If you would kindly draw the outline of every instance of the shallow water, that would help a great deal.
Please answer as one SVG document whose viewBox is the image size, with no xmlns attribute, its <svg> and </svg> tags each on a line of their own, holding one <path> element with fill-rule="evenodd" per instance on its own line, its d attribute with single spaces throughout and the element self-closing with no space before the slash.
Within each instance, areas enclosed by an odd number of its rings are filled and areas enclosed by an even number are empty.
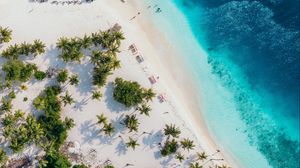
<svg viewBox="0 0 300 168">
<path fill-rule="evenodd" d="M 300 47 L 300 37 L 299 33 L 300 23 L 300 0 L 271 0 L 249 1 L 214 0 L 185 0 L 159 1 L 155 0 L 152 5 L 158 4 L 162 11 L 155 19 L 162 29 L 166 30 L 167 35 L 183 52 L 189 66 L 199 81 L 199 86 L 202 90 L 200 94 L 203 100 L 204 115 L 208 126 L 220 145 L 237 159 L 243 167 L 259 167 L 290 168 L 299 167 L 299 101 L 300 67 L 299 63 Z M 183 14 L 184 18 L 180 19 L 176 16 Z M 178 9 L 183 13 L 179 13 L 174 8 Z"/>
</svg>

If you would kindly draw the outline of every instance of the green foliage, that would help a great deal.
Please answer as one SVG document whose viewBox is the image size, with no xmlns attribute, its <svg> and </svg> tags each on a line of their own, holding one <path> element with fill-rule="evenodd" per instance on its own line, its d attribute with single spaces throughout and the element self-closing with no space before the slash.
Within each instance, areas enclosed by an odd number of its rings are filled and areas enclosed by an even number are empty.
<svg viewBox="0 0 300 168">
<path fill-rule="evenodd" d="M 137 105 L 142 103 L 147 99 L 151 99 L 149 98 L 147 93 L 150 91 L 146 89 L 141 87 L 137 82 L 130 81 L 126 81 L 120 78 L 116 78 L 114 84 L 114 90 L 113 95 L 115 100 L 123 104 L 127 107 L 137 106 Z M 151 98 L 156 95 L 155 94 L 151 94 Z"/>
<path fill-rule="evenodd" d="M 207 159 L 208 157 L 208 155 L 204 152 L 200 152 L 202 153 L 197 152 L 197 160 L 198 160 L 202 161 Z"/>
<path fill-rule="evenodd" d="M 0 149 L 0 166 L 3 166 L 6 162 L 8 159 L 8 158 L 5 151 L 1 148 Z"/>
<path fill-rule="evenodd" d="M 124 122 L 125 126 L 128 128 L 130 132 L 135 131 L 137 132 L 138 130 L 139 123 L 137 117 L 136 119 L 136 115 L 126 115 Z"/>
<path fill-rule="evenodd" d="M 68 130 L 74 127 L 75 125 L 75 123 L 73 119 L 71 118 L 66 117 L 64 122 L 65 126 Z"/>
<path fill-rule="evenodd" d="M 203 166 L 202 166 L 197 162 L 193 163 L 190 163 L 189 168 L 203 168 Z"/>
<path fill-rule="evenodd" d="M 102 129 L 103 132 L 107 135 L 111 136 L 112 134 L 113 132 L 114 134 L 115 129 L 113 125 L 111 124 L 113 123 L 109 123 L 107 124 L 105 123 L 103 128 Z"/>
<path fill-rule="evenodd" d="M 104 166 L 104 168 L 116 168 L 111 164 Z"/>
<path fill-rule="evenodd" d="M 176 152 L 178 148 L 178 144 L 176 140 L 174 139 L 170 140 L 172 141 L 168 140 L 166 141 L 163 147 L 160 152 L 161 152 L 162 157 L 163 156 L 166 156 L 171 154 L 176 153 Z"/>
<path fill-rule="evenodd" d="M 82 52 L 81 51 L 81 47 L 83 46 L 81 42 L 83 41 L 79 38 L 67 38 L 63 37 L 59 39 L 57 43 L 57 47 L 61 50 L 61 54 L 59 56 L 64 60 L 62 61 L 69 62 L 74 62 L 72 61 L 80 62 L 80 59 L 84 56 Z M 85 45 L 84 47 L 89 44 L 83 44 Z"/>
<path fill-rule="evenodd" d="M 83 164 L 79 164 L 81 165 L 75 165 L 71 168 L 89 168 L 89 167 Z"/>
<path fill-rule="evenodd" d="M 12 37 L 12 31 L 8 28 L 4 28 L 0 26 L 0 45 L 2 43 L 6 43 L 10 41 L 12 39 L 11 35 Z"/>
<path fill-rule="evenodd" d="M 38 40 L 34 40 L 34 41 L 31 47 L 32 47 L 32 52 L 34 55 L 35 56 L 41 54 L 45 52 L 45 47 L 46 47 L 45 45 L 41 40 L 37 39 Z"/>
<path fill-rule="evenodd" d="M 34 76 L 36 79 L 41 81 L 42 80 L 45 78 L 46 78 L 46 73 L 42 71 L 35 71 Z"/>
<path fill-rule="evenodd" d="M 67 157 L 60 153 L 55 151 L 50 151 L 52 152 L 47 152 L 45 158 L 46 163 L 48 163 L 42 168 L 71 168 L 71 164 L 68 160 Z"/>
<path fill-rule="evenodd" d="M 138 107 L 137 108 L 137 109 L 140 113 L 141 114 L 148 116 L 149 116 L 149 112 L 152 110 L 149 105 L 148 105 L 144 103 L 143 103 Z"/>
<path fill-rule="evenodd" d="M 185 156 L 180 153 L 176 153 L 175 157 L 178 161 L 179 159 L 179 162 L 182 162 L 185 158 L 183 157 Z"/>
<path fill-rule="evenodd" d="M 68 71 L 66 70 L 62 70 L 58 73 L 57 77 L 57 81 L 60 83 L 65 83 L 67 81 L 68 77 Z"/>
<path fill-rule="evenodd" d="M 104 67 L 94 67 L 93 72 L 93 84 L 98 86 L 99 88 L 104 86 L 106 83 L 106 79 L 107 81 L 108 76 L 112 74 L 110 69 L 108 69 Z"/>
<path fill-rule="evenodd" d="M 67 130 L 72 127 L 73 124 L 67 119 L 66 121 L 62 121 L 60 117 L 61 109 L 61 103 L 58 98 L 58 94 L 60 94 L 61 90 L 60 86 L 54 85 L 56 86 L 51 86 L 46 88 L 34 101 L 34 105 L 36 109 L 40 110 L 45 112 L 45 115 L 40 116 L 39 120 L 38 120 L 45 132 L 45 135 L 48 141 L 52 143 L 55 149 L 58 149 L 64 142 L 67 137 Z"/>
<path fill-rule="evenodd" d="M 40 125 L 32 115 L 28 115 L 25 119 L 24 116 L 24 112 L 23 112 L 19 110 L 14 113 L 15 114 L 8 113 L 3 120 L 2 123 L 4 127 L 3 131 L 3 135 L 6 139 L 10 141 L 10 145 L 9 146 L 14 152 L 18 152 L 24 149 L 25 145 L 32 144 L 30 143 L 34 142 L 38 144 L 43 136 L 44 136 L 44 132 Z"/>
<path fill-rule="evenodd" d="M 173 124 L 167 125 L 169 124 L 166 124 L 164 130 L 164 134 L 169 137 L 171 136 L 175 138 L 178 138 L 181 132 L 179 128 L 180 127 L 177 127 Z"/>
<path fill-rule="evenodd" d="M 193 149 L 195 146 L 192 140 L 188 139 L 189 138 L 185 138 L 181 141 L 180 142 L 180 143 L 183 149 L 187 149 L 188 151 Z"/>
<path fill-rule="evenodd" d="M 105 124 L 103 125 L 107 124 L 107 117 L 105 117 L 103 113 L 100 115 L 98 115 L 96 116 L 98 120 L 97 122 L 100 126 L 100 124 Z"/>
<path fill-rule="evenodd" d="M 2 113 L 5 112 L 9 112 L 12 108 L 13 104 L 12 106 L 12 100 L 10 99 L 5 99 L 3 96 L 1 101 L 2 105 L 0 106 L 0 110 Z"/>
<path fill-rule="evenodd" d="M 25 82 L 29 80 L 34 72 L 37 68 L 35 64 L 25 64 L 22 62 L 18 60 L 9 60 L 9 61 L 5 63 L 2 67 L 2 69 L 5 73 L 5 80 L 10 81 L 21 82 Z"/>
<path fill-rule="evenodd" d="M 71 85 L 76 85 L 77 86 L 79 82 L 79 76 L 76 74 L 72 75 L 70 78 L 69 76 L 69 81 Z"/>
<path fill-rule="evenodd" d="M 60 96 L 62 101 L 64 104 L 65 107 L 68 103 L 70 105 L 75 102 L 74 100 L 68 92 L 67 90 L 64 96 Z"/>
<path fill-rule="evenodd" d="M 16 95 L 14 91 L 11 91 L 8 95 L 9 99 L 15 99 L 16 97 Z"/>
<path fill-rule="evenodd" d="M 92 94 L 92 99 L 101 100 L 99 99 L 103 96 L 100 91 L 93 91 Z"/>
<path fill-rule="evenodd" d="M 129 136 L 129 140 L 126 144 L 127 147 L 131 147 L 134 151 L 137 145 L 138 147 L 139 145 L 138 143 L 137 140 L 135 140 L 130 137 Z"/>
<path fill-rule="evenodd" d="M 45 52 L 45 45 L 42 41 L 38 40 L 34 40 L 33 44 L 32 44 L 25 42 L 24 42 L 19 45 L 17 44 L 11 45 L 4 50 L 3 50 L 1 55 L 5 58 L 10 59 L 18 59 L 20 55 L 30 56 L 31 55 L 36 56 Z"/>
</svg>

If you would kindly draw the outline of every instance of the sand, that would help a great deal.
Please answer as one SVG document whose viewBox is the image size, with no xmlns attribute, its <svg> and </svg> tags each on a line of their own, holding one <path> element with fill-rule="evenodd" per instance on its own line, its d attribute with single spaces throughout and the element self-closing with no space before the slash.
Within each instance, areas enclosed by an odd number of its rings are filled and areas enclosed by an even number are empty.
<svg viewBox="0 0 300 168">
<path fill-rule="evenodd" d="M 100 165 L 109 160 L 117 167 L 123 167 L 128 163 L 137 168 L 176 167 L 188 167 L 189 160 L 195 159 L 195 153 L 204 151 L 209 155 L 214 153 L 219 148 L 214 142 L 208 132 L 204 121 L 201 116 L 200 99 L 194 94 L 197 89 L 182 60 L 176 59 L 170 59 L 170 55 L 177 55 L 176 50 L 172 45 L 156 27 L 148 22 L 143 21 L 143 10 L 138 7 L 135 2 L 123 3 L 118 0 L 99 0 L 92 3 L 84 3 L 80 5 L 68 5 L 45 3 L 31 3 L 25 0 L 1 0 L 0 5 L 0 25 L 10 27 L 13 31 L 13 41 L 2 46 L 1 50 L 10 44 L 19 43 L 25 41 L 30 42 L 38 38 L 47 44 L 47 53 L 27 62 L 35 62 L 41 70 L 46 70 L 50 66 L 61 68 L 65 67 L 72 73 L 80 74 L 80 84 L 76 87 L 69 85 L 66 88 L 76 101 L 74 105 L 63 107 L 63 117 L 69 117 L 75 120 L 76 126 L 69 132 L 68 141 L 76 142 L 78 149 L 72 150 L 83 154 L 83 162 L 89 164 L 93 167 Z M 107 86 L 101 90 L 104 96 L 100 101 L 90 99 L 93 87 L 91 83 L 91 66 L 88 56 L 84 58 L 81 64 L 71 63 L 65 64 L 57 58 L 58 53 L 55 47 L 57 39 L 63 36 L 69 37 L 80 36 L 93 32 L 110 28 L 116 23 L 120 24 L 127 40 L 122 42 L 120 57 L 122 68 L 117 70 L 109 77 Z M 135 109 L 127 109 L 112 99 L 112 82 L 117 77 L 137 81 L 144 87 L 151 88 L 158 94 L 166 94 L 167 101 L 162 103 L 156 98 L 150 103 L 152 110 L 149 117 L 138 115 L 140 125 L 138 133 L 130 133 L 120 123 L 126 114 L 131 114 Z M 165 139 L 161 131 L 165 124 L 177 124 L 182 132 L 180 139 L 188 137 L 195 141 L 196 148 L 190 152 L 179 150 L 188 158 L 186 162 L 180 164 L 177 160 L 171 157 L 164 158 L 160 156 L 158 143 Z M 41 82 L 33 81 L 27 82 L 28 90 L 18 92 L 17 99 L 13 101 L 15 109 L 22 109 L 28 112 L 32 111 L 35 115 L 39 114 L 32 109 L 31 101 L 49 84 L 50 80 Z M 100 128 L 96 123 L 96 116 L 103 113 L 116 125 L 116 132 L 111 138 L 100 133 Z M 135 43 L 145 61 L 142 63 L 138 63 L 132 53 L 128 50 L 128 46 Z M 137 139 L 140 145 L 136 150 L 126 149 L 124 142 L 128 140 L 129 135 Z M 225 158 L 230 162 L 230 158 L 225 153 L 218 153 L 212 158 Z M 152 86 L 148 79 L 150 76 L 159 77 L 158 82 Z M 222 161 L 206 162 L 205 167 L 217 164 L 221 165 L 227 163 Z M 142 12 L 135 19 L 129 20 L 139 12 Z M 25 96 L 29 98 L 27 102 L 22 102 Z"/>
</svg>

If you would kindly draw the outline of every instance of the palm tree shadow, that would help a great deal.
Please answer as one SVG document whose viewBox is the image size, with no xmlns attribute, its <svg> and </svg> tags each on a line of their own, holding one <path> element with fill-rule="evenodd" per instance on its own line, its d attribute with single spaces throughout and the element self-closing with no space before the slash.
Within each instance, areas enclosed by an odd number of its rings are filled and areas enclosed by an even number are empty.
<svg viewBox="0 0 300 168">
<path fill-rule="evenodd" d="M 127 149 L 126 145 L 122 139 L 117 146 L 116 148 L 116 152 L 114 152 L 118 154 L 118 156 L 123 155 L 125 155 L 127 151 Z"/>
<path fill-rule="evenodd" d="M 78 102 L 78 100 L 73 107 L 73 109 L 74 107 L 76 111 L 79 110 L 79 111 L 83 111 L 83 106 L 87 105 L 87 101 L 89 100 L 83 99 L 82 100 Z"/>
<path fill-rule="evenodd" d="M 113 95 L 113 84 L 114 83 L 110 82 L 106 85 L 105 96 L 106 98 L 105 99 L 106 105 L 107 103 L 107 108 L 112 112 L 117 112 L 117 113 L 128 110 L 125 106 L 121 104 L 114 100 Z"/>
<path fill-rule="evenodd" d="M 111 145 L 114 140 L 113 136 L 115 135 L 110 136 L 106 135 L 99 135 L 98 137 L 100 144 Z"/>
<path fill-rule="evenodd" d="M 62 59 L 60 59 L 58 55 L 59 55 L 59 50 L 55 47 L 57 46 L 51 45 L 46 51 L 43 57 L 43 59 L 44 63 L 47 59 L 49 61 L 48 66 L 48 67 L 59 68 L 64 68 L 66 66 Z"/>
<path fill-rule="evenodd" d="M 142 142 L 147 146 L 143 147 L 146 148 L 148 145 L 152 150 L 152 148 L 157 147 L 158 144 L 162 142 L 163 138 L 161 130 L 158 131 L 155 133 L 154 134 L 152 130 L 150 135 L 149 133 L 147 136 L 143 137 L 143 138 Z"/>
<path fill-rule="evenodd" d="M 166 167 L 171 167 L 169 165 L 170 161 L 174 160 L 173 159 L 173 156 L 168 156 L 168 157 L 163 159 L 160 163 L 162 166 L 168 168 Z"/>
<path fill-rule="evenodd" d="M 80 125 L 79 130 L 81 134 L 83 137 L 83 143 L 81 144 L 89 143 L 93 143 L 91 142 L 95 139 L 98 139 L 99 137 L 100 130 L 98 129 L 92 121 L 93 120 L 88 120 L 86 121 Z"/>
<path fill-rule="evenodd" d="M 120 133 L 118 132 L 123 132 L 125 129 L 124 125 L 122 123 L 125 117 L 124 118 L 124 114 L 120 114 L 122 115 L 118 116 L 113 120 L 112 121 L 112 122 L 115 127 L 115 134 Z"/>
<path fill-rule="evenodd" d="M 79 82 L 80 81 L 76 89 L 80 94 L 80 95 L 84 95 L 86 96 L 91 91 L 93 86 L 91 80 L 92 82 L 92 73 L 93 65 L 87 61 L 85 60 L 84 59 L 83 63 L 75 63 L 69 64 L 70 69 L 73 73 L 78 74 L 79 78 Z"/>
</svg>

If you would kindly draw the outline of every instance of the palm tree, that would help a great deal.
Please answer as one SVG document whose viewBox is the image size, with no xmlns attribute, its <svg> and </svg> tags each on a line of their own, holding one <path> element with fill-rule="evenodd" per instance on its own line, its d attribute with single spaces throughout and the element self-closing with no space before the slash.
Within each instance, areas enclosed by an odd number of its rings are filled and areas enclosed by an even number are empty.
<svg viewBox="0 0 300 168">
<path fill-rule="evenodd" d="M 2 165 L 5 164 L 8 159 L 6 152 L 1 148 L 0 149 L 0 166 L 4 166 Z"/>
<path fill-rule="evenodd" d="M 162 156 L 165 156 L 170 155 L 174 153 L 176 153 L 176 152 L 178 148 L 178 144 L 176 140 L 174 139 L 171 140 L 167 139 L 162 148 L 160 152 Z"/>
<path fill-rule="evenodd" d="M 102 124 L 103 122 L 104 125 L 107 124 L 107 117 L 105 117 L 103 113 L 101 114 L 96 116 L 98 120 L 97 123 L 98 124 Z"/>
<path fill-rule="evenodd" d="M 29 44 L 25 42 L 24 42 L 20 44 L 19 51 L 21 55 L 26 55 L 27 56 L 34 50 L 32 45 Z"/>
<path fill-rule="evenodd" d="M 101 100 L 99 99 L 103 96 L 100 91 L 93 91 L 92 94 L 92 99 L 95 100 L 93 99 L 99 100 Z"/>
<path fill-rule="evenodd" d="M 43 135 L 44 135 L 44 131 L 39 123 L 38 124 L 36 120 L 32 115 L 28 115 L 28 117 L 26 119 L 26 123 L 25 127 L 27 131 L 27 136 L 30 141 L 32 141 L 39 142 Z M 23 115 L 22 113 L 21 115 Z"/>
<path fill-rule="evenodd" d="M 144 92 L 144 96 L 146 101 L 149 102 L 147 101 L 152 101 L 152 100 L 155 96 L 156 95 L 151 88 L 149 89 L 145 89 Z"/>
<path fill-rule="evenodd" d="M 120 61 L 115 59 L 115 60 L 112 61 L 111 65 L 110 65 L 113 70 L 117 69 L 121 67 L 121 65 Z"/>
<path fill-rule="evenodd" d="M 110 124 L 104 124 L 104 126 L 102 130 L 102 132 L 103 130 L 105 134 L 111 136 L 111 135 L 115 130 L 115 129 L 112 124 L 113 123 L 108 123 Z"/>
<path fill-rule="evenodd" d="M 141 107 L 140 105 L 137 109 L 140 113 L 141 114 L 148 116 L 149 116 L 149 113 L 151 110 L 150 106 L 144 103 L 142 105 L 141 103 Z"/>
<path fill-rule="evenodd" d="M 185 156 L 180 153 L 177 153 L 175 156 L 176 159 L 179 160 L 180 164 L 185 158 L 183 157 Z"/>
<path fill-rule="evenodd" d="M 70 129 L 74 127 L 75 125 L 75 123 L 73 119 L 71 118 L 66 117 L 64 123 L 65 127 L 68 129 Z"/>
<path fill-rule="evenodd" d="M 130 137 L 129 136 L 129 140 L 126 144 L 127 147 L 131 147 L 134 151 L 137 145 L 138 147 L 139 145 L 137 142 L 137 140 L 135 140 Z"/>
<path fill-rule="evenodd" d="M 0 111 L 5 112 L 7 112 L 11 110 L 13 105 L 12 106 L 12 102 L 11 99 L 8 99 L 8 100 L 3 97 L 2 98 L 1 102 L 2 104 L 0 107 Z"/>
<path fill-rule="evenodd" d="M 179 128 L 172 124 L 168 125 L 169 124 L 166 124 L 164 129 L 164 133 L 167 137 L 168 135 L 168 138 L 171 136 L 175 138 L 178 138 L 181 132 Z"/>
<path fill-rule="evenodd" d="M 193 163 L 190 163 L 190 166 L 188 167 L 193 168 L 202 168 L 202 166 L 197 162 Z"/>
<path fill-rule="evenodd" d="M 91 61 L 93 64 L 97 64 L 102 57 L 104 57 L 105 54 L 101 51 L 95 50 L 93 50 L 91 54 Z"/>
<path fill-rule="evenodd" d="M 124 122 L 127 128 L 128 128 L 130 132 L 135 131 L 137 132 L 138 130 L 139 123 L 137 118 L 136 115 L 126 115 Z"/>
<path fill-rule="evenodd" d="M 203 161 L 204 160 L 208 158 L 207 154 L 204 152 L 200 152 L 202 153 L 197 152 L 197 160 Z"/>
<path fill-rule="evenodd" d="M 64 96 L 61 96 L 62 101 L 63 101 L 65 107 L 68 103 L 70 105 L 75 102 L 73 98 L 72 99 L 71 94 L 70 96 L 67 90 L 66 93 Z"/>
<path fill-rule="evenodd" d="M 84 35 L 84 36 L 81 40 L 80 38 L 81 46 L 85 49 L 89 48 L 92 44 L 93 43 L 91 37 L 90 37 L 86 35 Z"/>
<path fill-rule="evenodd" d="M 59 49 L 63 49 L 67 47 L 69 44 L 69 39 L 65 37 L 60 37 L 62 38 L 59 38 L 58 42 L 56 44 Z"/>
<path fill-rule="evenodd" d="M 100 34 L 97 32 L 93 33 L 92 33 L 90 37 L 91 37 L 91 39 L 92 43 L 96 46 L 100 43 L 101 39 L 100 38 Z"/>
<path fill-rule="evenodd" d="M 41 54 L 45 52 L 45 47 L 46 47 L 44 43 L 40 40 L 38 39 L 39 40 L 34 40 L 34 42 L 32 46 L 32 47 L 34 51 L 34 56 L 39 55 L 37 54 Z"/>
<path fill-rule="evenodd" d="M 112 33 L 112 35 L 114 38 L 116 45 L 119 47 L 121 43 L 121 40 L 124 40 L 125 38 L 123 33 L 119 31 L 116 31 Z"/>
<path fill-rule="evenodd" d="M 73 85 L 77 86 L 79 82 L 79 76 L 76 74 L 75 74 L 71 76 L 70 75 L 69 80 L 70 84 Z"/>
<path fill-rule="evenodd" d="M 6 43 L 10 41 L 12 39 L 11 34 L 12 36 L 12 31 L 8 28 L 4 28 L 0 26 L 0 45 L 2 43 Z"/>
<path fill-rule="evenodd" d="M 195 146 L 193 143 L 193 141 L 187 138 L 185 138 L 180 142 L 183 149 L 187 149 L 188 151 L 193 149 Z"/>
</svg>

